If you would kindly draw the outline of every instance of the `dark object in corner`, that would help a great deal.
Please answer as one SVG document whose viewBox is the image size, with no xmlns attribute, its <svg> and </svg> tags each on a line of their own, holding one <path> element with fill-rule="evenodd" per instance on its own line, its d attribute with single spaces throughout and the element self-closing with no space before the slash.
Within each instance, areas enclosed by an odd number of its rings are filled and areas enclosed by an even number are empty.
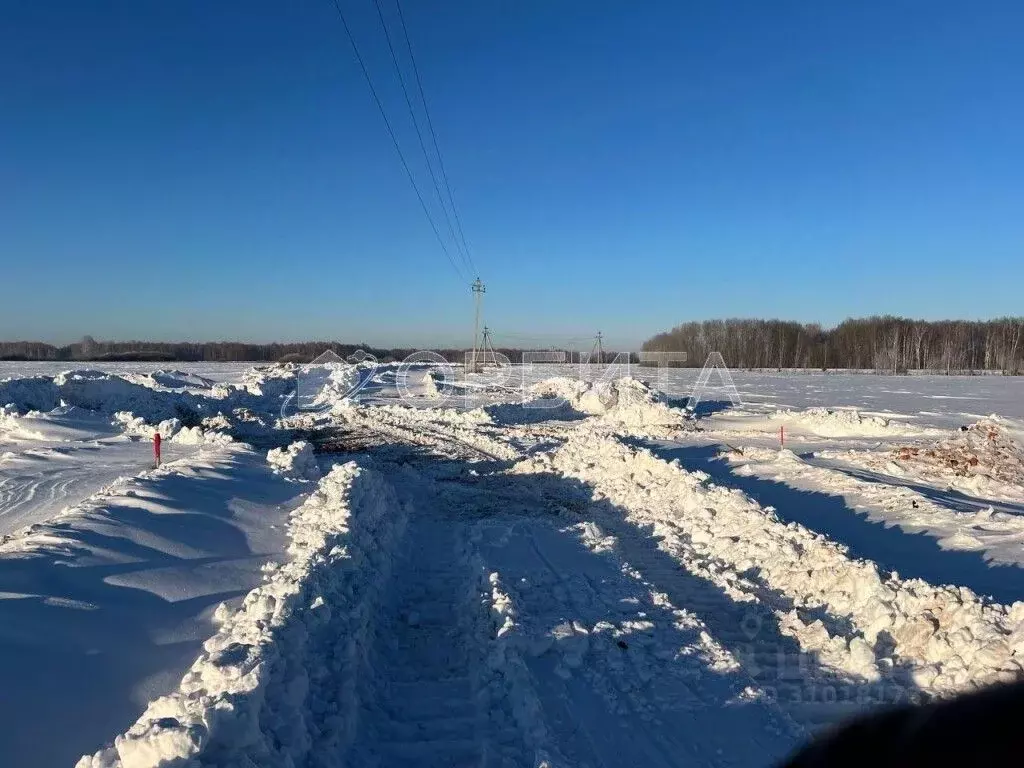
<svg viewBox="0 0 1024 768">
<path fill-rule="evenodd" d="M 782 768 L 919 768 L 960 768 L 1022 764 L 1022 741 L 1021 722 L 1024 711 L 1024 683 L 992 687 L 948 701 L 916 707 L 904 707 L 858 718 L 832 732 L 823 734 L 783 764 Z"/>
</svg>

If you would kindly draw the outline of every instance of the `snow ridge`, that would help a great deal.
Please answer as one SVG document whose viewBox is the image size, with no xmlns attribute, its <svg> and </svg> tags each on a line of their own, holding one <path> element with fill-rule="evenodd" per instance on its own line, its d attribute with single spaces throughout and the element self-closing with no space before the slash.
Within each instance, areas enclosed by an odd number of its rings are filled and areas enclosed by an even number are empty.
<svg viewBox="0 0 1024 768">
<path fill-rule="evenodd" d="M 105 749 L 79 760 L 77 768 L 168 768 L 172 766 L 233 766 L 333 765 L 355 723 L 357 694 L 352 672 L 363 654 L 380 584 L 387 581 L 392 549 L 404 526 L 405 510 L 381 475 L 350 462 L 336 467 L 320 481 L 318 489 L 292 513 L 288 529 L 290 562 L 267 567 L 263 584 L 249 593 L 237 611 L 219 607 L 220 631 L 204 644 L 204 651 L 185 676 L 176 692 L 153 701 L 136 723 Z"/>
<path fill-rule="evenodd" d="M 1024 665 L 1024 602 L 1010 607 L 988 602 L 964 587 L 935 586 L 918 579 L 901 579 L 897 574 L 881 572 L 874 562 L 851 559 L 844 547 L 797 524 L 784 524 L 773 513 L 739 491 L 712 485 L 704 473 L 686 471 L 675 462 L 667 463 L 647 450 L 631 448 L 614 439 L 593 440 L 580 433 L 556 451 L 538 454 L 519 463 L 513 471 L 525 473 L 554 472 L 581 480 L 594 488 L 595 499 L 605 498 L 621 508 L 629 522 L 653 526 L 661 548 L 683 564 L 684 568 L 718 584 L 737 601 L 766 601 L 787 631 L 807 652 L 816 653 L 826 666 L 869 682 L 892 676 L 894 668 L 907 668 L 901 679 L 928 694 L 944 694 L 1017 677 Z"/>
</svg>

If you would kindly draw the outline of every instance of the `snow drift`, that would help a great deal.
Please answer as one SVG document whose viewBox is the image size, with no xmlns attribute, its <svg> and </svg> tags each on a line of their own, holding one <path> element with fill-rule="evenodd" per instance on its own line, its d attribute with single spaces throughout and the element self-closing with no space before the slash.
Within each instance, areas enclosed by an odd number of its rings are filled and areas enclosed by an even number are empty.
<svg viewBox="0 0 1024 768">
<path fill-rule="evenodd" d="M 239 610 L 218 609 L 221 626 L 173 694 L 154 700 L 140 718 L 110 746 L 78 761 L 78 768 L 166 768 L 173 765 L 259 766 L 268 768 L 298 764 L 315 754 L 319 763 L 329 765 L 350 722 L 356 715 L 354 677 L 344 674 L 359 657 L 371 617 L 368 610 L 387 571 L 391 548 L 403 525 L 404 513 L 392 490 L 378 474 L 350 463 L 333 468 L 305 503 L 293 511 L 288 526 L 290 562 L 267 568 L 263 584 L 248 594 Z"/>
</svg>

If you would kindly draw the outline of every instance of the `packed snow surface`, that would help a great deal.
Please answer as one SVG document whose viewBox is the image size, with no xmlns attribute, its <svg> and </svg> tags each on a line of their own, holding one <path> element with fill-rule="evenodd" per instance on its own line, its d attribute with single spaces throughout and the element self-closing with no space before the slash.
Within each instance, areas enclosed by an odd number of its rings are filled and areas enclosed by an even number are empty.
<svg viewBox="0 0 1024 768">
<path fill-rule="evenodd" d="M 0 366 L 0 451 L 0 718 L 0 754 L 13 765 L 96 768 L 338 766 L 771 766 L 814 731 L 864 709 L 944 696 L 1021 677 L 1024 671 L 1023 380 L 1006 377 L 900 377 L 732 372 L 744 403 L 705 393 L 695 413 L 682 409 L 697 371 L 539 366 L 466 375 L 460 368 L 334 363 L 309 366 L 91 366 Z M 153 467 L 152 440 L 163 437 L 164 466 Z"/>
</svg>

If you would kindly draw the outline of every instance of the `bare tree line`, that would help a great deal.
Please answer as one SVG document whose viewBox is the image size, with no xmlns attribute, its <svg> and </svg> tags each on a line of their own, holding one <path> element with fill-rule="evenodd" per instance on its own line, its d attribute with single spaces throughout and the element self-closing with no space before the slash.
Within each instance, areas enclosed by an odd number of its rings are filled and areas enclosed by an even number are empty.
<svg viewBox="0 0 1024 768">
<path fill-rule="evenodd" d="M 345 358 L 361 350 L 384 362 L 404 360 L 407 356 L 420 350 L 413 348 L 379 348 L 366 344 L 355 344 L 332 341 L 314 341 L 259 344 L 223 341 L 215 342 L 196 342 L 98 341 L 86 335 L 81 341 L 64 346 L 28 341 L 0 342 L 0 360 L 66 361 L 239 362 L 284 362 L 307 363 L 329 350 Z M 449 362 L 464 362 L 468 350 L 459 348 L 433 349 Z M 514 363 L 522 362 L 524 350 L 500 347 L 494 350 Z M 578 350 L 560 349 L 566 361 L 578 362 L 582 356 Z M 605 362 L 615 359 L 617 353 L 605 350 Z"/>
<path fill-rule="evenodd" d="M 848 319 L 831 329 L 823 329 L 820 325 L 778 320 L 730 319 L 688 322 L 648 339 L 643 345 L 644 351 L 684 351 L 690 365 L 700 365 L 711 351 L 720 351 L 729 366 L 742 368 L 872 369 L 880 372 L 899 373 L 911 370 L 925 370 L 949 373 L 959 371 L 1000 371 L 1007 374 L 1024 373 L 1024 317 L 1009 317 L 983 321 L 948 320 L 926 321 L 890 316 L 876 316 L 862 319 Z"/>
</svg>

